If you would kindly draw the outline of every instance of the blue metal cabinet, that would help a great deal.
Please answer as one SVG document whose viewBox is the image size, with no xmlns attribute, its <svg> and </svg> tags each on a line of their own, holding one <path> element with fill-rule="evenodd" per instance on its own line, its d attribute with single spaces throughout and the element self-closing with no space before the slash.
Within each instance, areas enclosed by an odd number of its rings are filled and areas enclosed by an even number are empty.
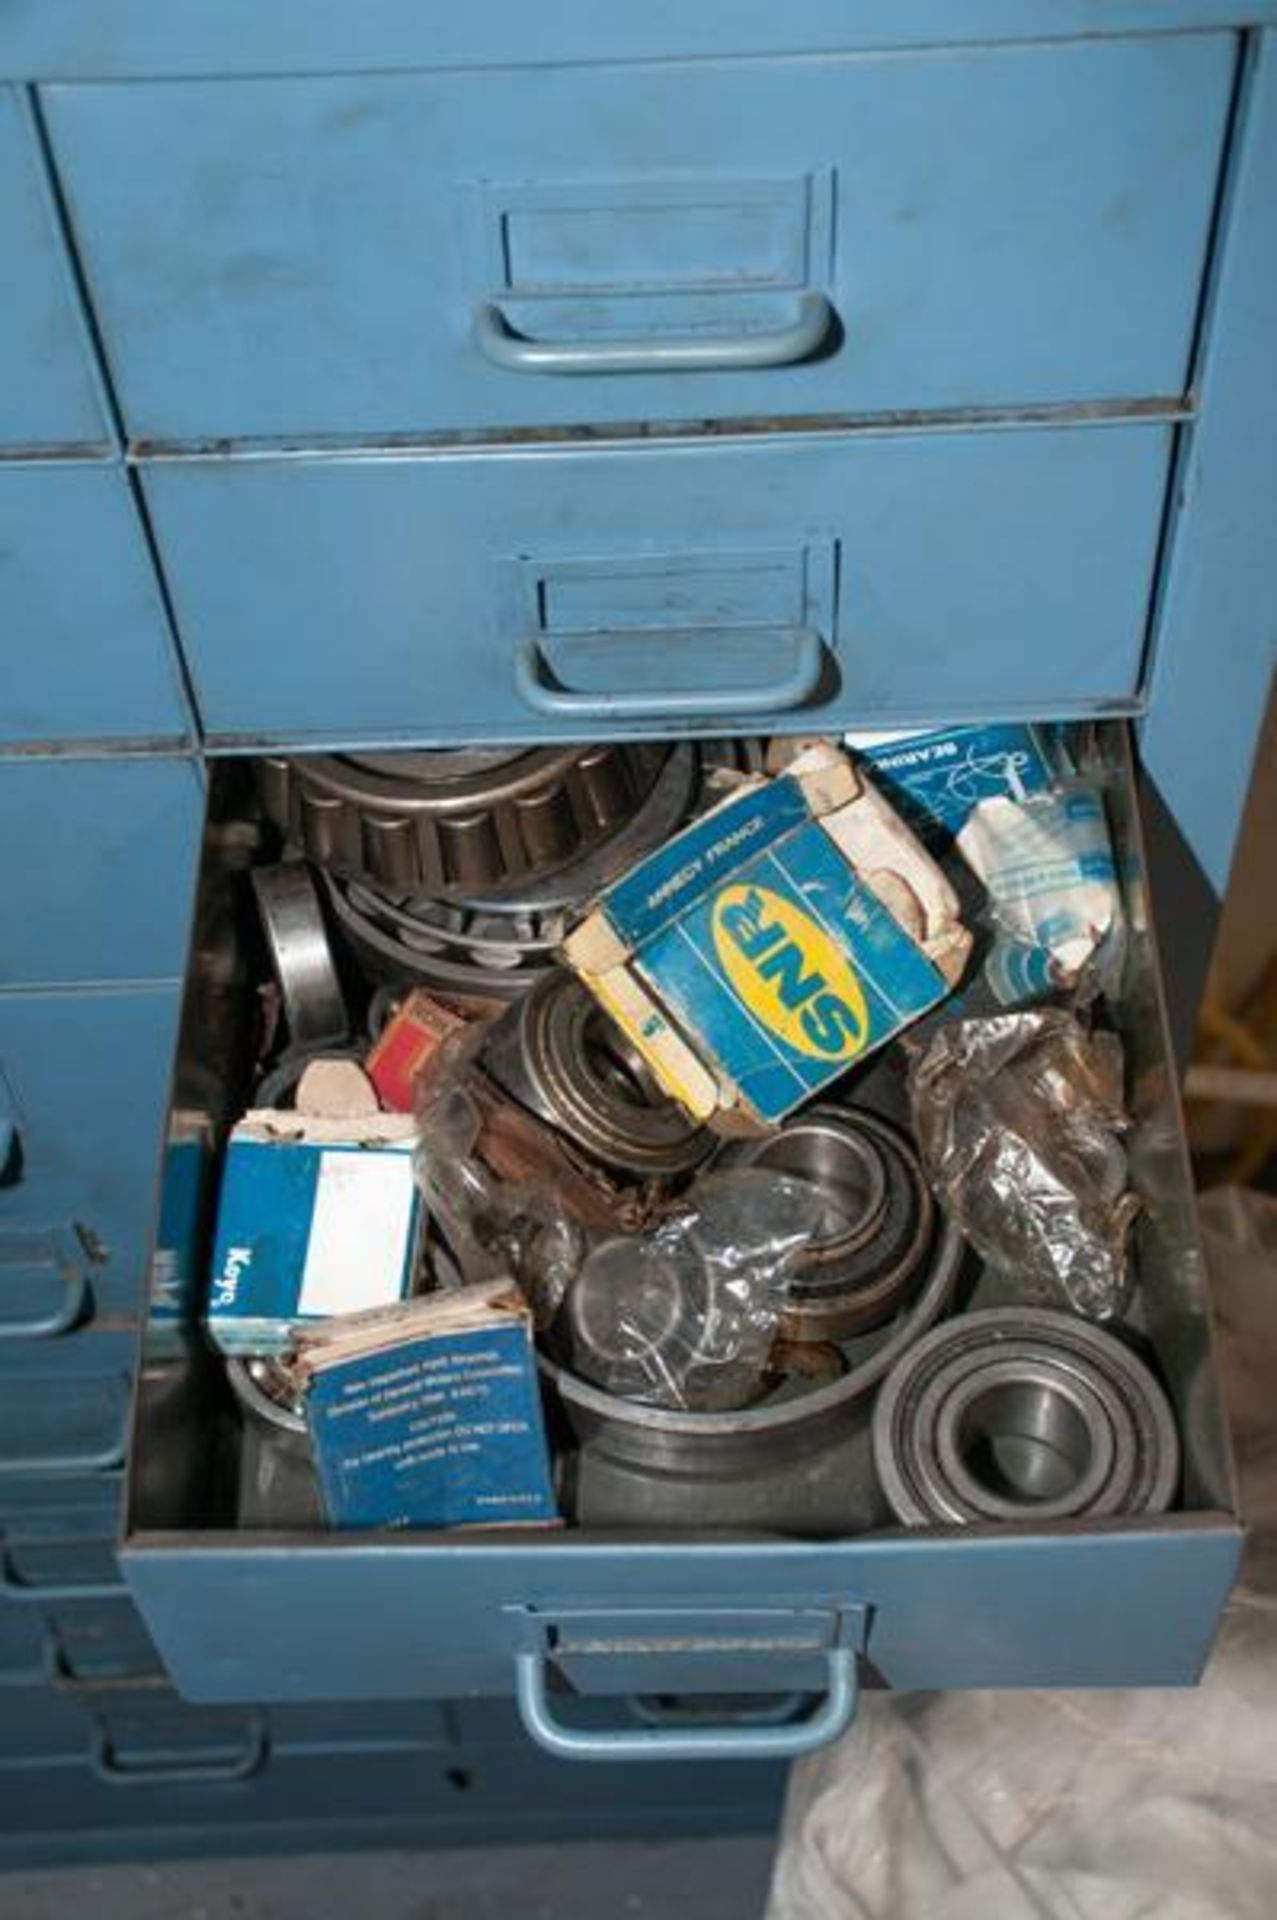
<svg viewBox="0 0 1277 1920">
<path fill-rule="evenodd" d="M 0 994 L 0 1114 L 9 1135 L 0 1174 L 0 1367 L 8 1344 L 36 1342 L 51 1351 L 75 1340 L 75 1330 L 93 1317 L 135 1316 L 142 1301 L 158 1197 L 158 1172 L 179 1006 L 178 989 L 161 986 L 131 991 L 68 994 L 33 992 Z M 34 1365 L 53 1364 L 33 1355 Z"/>
<path fill-rule="evenodd" d="M 53 194 L 44 170 L 34 118 L 25 94 L 16 87 L 0 87 L 0 259 L 3 263 L 4 292 L 0 312 L 0 457 L 55 446 L 84 452 L 109 449 L 111 437 L 107 399 L 98 377 L 69 261 L 64 250 Z"/>
<path fill-rule="evenodd" d="M 113 464 L 0 462 L 0 658 L 3 674 L 0 702 L 0 747 L 121 740 L 174 746 L 188 740 L 191 725 L 164 605 L 126 476 Z M 0 362 L 0 388 L 15 380 L 15 372 Z"/>
<path fill-rule="evenodd" d="M 732 725 L 832 727 L 867 718 L 1128 709 L 1138 705 L 1147 613 L 1168 474 L 1170 427 L 1152 423 L 959 433 L 763 437 L 726 443 L 344 460 L 165 461 L 146 468 L 145 482 L 209 736 L 223 742 L 555 737 Z"/>
<path fill-rule="evenodd" d="M 911 59 L 673 65 L 47 90 L 50 129 L 130 435 L 142 441 L 381 435 L 593 422 L 858 413 L 1176 395 L 1184 388 L 1236 58 L 1236 41 L 1225 35 L 931 53 Z"/>
<path fill-rule="evenodd" d="M 189 760 L 108 758 L 89 760 L 0 758 L 0 870 L 6 874 L 6 911 L 0 923 L 0 987 L 175 980 L 184 974 L 197 859 L 204 822 L 204 787 L 199 764 Z"/>
</svg>

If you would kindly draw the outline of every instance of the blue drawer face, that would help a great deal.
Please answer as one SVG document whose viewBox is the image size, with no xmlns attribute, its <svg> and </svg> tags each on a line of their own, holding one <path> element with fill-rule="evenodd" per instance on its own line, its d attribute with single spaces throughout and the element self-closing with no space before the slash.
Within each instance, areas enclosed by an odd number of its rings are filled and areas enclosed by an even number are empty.
<svg viewBox="0 0 1277 1920">
<path fill-rule="evenodd" d="M 181 694 L 177 659 L 146 544 L 123 474 L 109 465 L 25 465 L 0 466 L 0 549 L 4 553 L 3 650 L 4 695 L 0 707 L 0 746 L 29 743 L 129 739 L 178 744 L 191 730 Z M 0 386 L 22 385 L 22 377 L 0 379 Z"/>
<path fill-rule="evenodd" d="M 4 875 L 6 910 L 0 921 L 0 987 L 178 979 L 184 970 L 204 808 L 203 780 L 196 762 L 178 759 L 0 760 L 0 872 Z"/>
<path fill-rule="evenodd" d="M 207 729 L 217 737 L 366 741 L 588 737 L 678 724 L 831 727 L 856 720 L 1094 709 L 1135 702 L 1167 467 L 1169 429 L 1146 426 L 889 436 L 414 459 L 156 463 L 145 480 Z"/>
<path fill-rule="evenodd" d="M 0 303 L 0 450 L 73 445 L 84 450 L 109 444 L 107 417 L 84 323 L 25 96 L 18 88 L 0 88 L 0 258 L 4 263 L 4 293 Z"/>
<path fill-rule="evenodd" d="M 8 1149 L 0 1174 L 0 1368 L 45 1365 L 28 1351 L 34 1341 L 50 1354 L 85 1344 L 78 1330 L 92 1316 L 136 1315 L 141 1303 L 156 1205 L 158 1171 L 178 1012 L 177 990 L 158 989 L 77 996 L 33 993 L 0 995 L 0 1115 L 8 1122 Z"/>
<path fill-rule="evenodd" d="M 1183 386 L 1232 83 L 1235 43 L 1223 35 L 877 59 L 606 68 L 47 90 L 51 134 L 131 433 L 141 439 L 353 434 L 745 415 L 786 416 L 1177 393 Z"/>
</svg>

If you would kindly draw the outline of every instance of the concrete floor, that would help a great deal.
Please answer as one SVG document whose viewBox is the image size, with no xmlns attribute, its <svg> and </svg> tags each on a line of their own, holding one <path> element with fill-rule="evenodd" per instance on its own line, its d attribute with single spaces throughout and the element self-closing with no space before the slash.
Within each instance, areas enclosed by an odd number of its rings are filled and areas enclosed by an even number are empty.
<svg viewBox="0 0 1277 1920">
<path fill-rule="evenodd" d="M 693 1841 L 604 1843 L 406 1853 L 371 1853 L 20 1872 L 0 1876 L 0 1912 L 6 1920 L 63 1920 L 90 1913 L 94 1920 L 353 1920 L 581 1920 L 759 1920 L 765 1903 L 774 1844 L 770 1836 Z"/>
</svg>

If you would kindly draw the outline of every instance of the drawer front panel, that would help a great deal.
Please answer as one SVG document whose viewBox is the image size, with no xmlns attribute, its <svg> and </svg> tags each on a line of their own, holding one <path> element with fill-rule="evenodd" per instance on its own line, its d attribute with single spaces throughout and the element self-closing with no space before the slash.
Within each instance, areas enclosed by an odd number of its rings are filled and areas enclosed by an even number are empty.
<svg viewBox="0 0 1277 1920">
<path fill-rule="evenodd" d="M 108 424 L 93 358 L 25 96 L 19 88 L 0 87 L 0 257 L 4 262 L 4 294 L 0 302 L 0 451 L 51 446 L 104 447 L 109 444 Z"/>
<path fill-rule="evenodd" d="M 223 739 L 367 741 L 589 737 L 690 723 L 702 728 L 837 725 L 860 718 L 1086 710 L 1135 701 L 1169 451 L 1166 427 L 1116 427 L 618 449 L 396 460 L 163 462 L 145 481 L 208 730 Z"/>
<path fill-rule="evenodd" d="M 51 131 L 131 434 L 144 439 L 385 433 L 744 415 L 789 416 L 1175 393 L 1183 386 L 1233 76 L 1234 42 L 1219 36 L 893 58 L 342 79 L 50 89 Z"/>
<path fill-rule="evenodd" d="M 0 465 L 0 547 L 4 564 L 3 630 L 0 639 L 4 694 L 0 707 L 0 746 L 119 738 L 179 744 L 190 733 L 170 631 L 141 528 L 123 474 L 109 465 Z"/>
<path fill-rule="evenodd" d="M 159 1161 L 178 1015 L 177 989 L 70 996 L 37 993 L 0 995 L 0 1131 L 7 1135 L 0 1171 L 0 1368 L 9 1349 L 19 1369 L 32 1341 L 51 1351 L 83 1342 L 72 1337 L 93 1316 L 135 1315 L 141 1303 L 156 1202 Z"/>
<path fill-rule="evenodd" d="M 197 763 L 185 759 L 0 760 L 0 864 L 6 908 L 0 920 L 0 987 L 62 985 L 178 979 L 184 970 L 204 808 L 203 778 Z"/>
</svg>

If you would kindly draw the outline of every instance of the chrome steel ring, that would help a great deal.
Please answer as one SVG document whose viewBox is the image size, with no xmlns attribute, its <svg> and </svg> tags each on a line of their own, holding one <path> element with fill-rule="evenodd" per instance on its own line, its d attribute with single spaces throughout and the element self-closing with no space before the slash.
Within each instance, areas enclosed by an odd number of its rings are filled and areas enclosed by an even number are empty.
<svg viewBox="0 0 1277 1920">
<path fill-rule="evenodd" d="M 1164 1511 L 1173 1500 L 1179 1477 L 1179 1444 L 1171 1405 L 1147 1366 L 1115 1335 L 1065 1313 L 1046 1309 L 1000 1308 L 967 1313 L 929 1332 L 900 1361 L 881 1389 L 874 1417 L 874 1463 L 885 1495 L 898 1518 L 908 1525 L 1051 1521 Z"/>
<path fill-rule="evenodd" d="M 535 915 L 475 910 L 428 899 L 402 898 L 358 882 L 348 882 L 327 874 L 323 878 L 335 920 L 362 964 L 374 979 L 392 984 L 417 983 L 454 998 L 484 1001 L 517 999 L 552 969 L 564 929 L 561 915 Z"/>
<path fill-rule="evenodd" d="M 562 1133 L 580 1150 L 612 1169 L 647 1178 L 679 1175 L 699 1166 L 713 1146 L 712 1136 L 659 1087 L 642 1058 L 575 976 L 559 967 L 499 1020 L 489 1037 L 484 1054 L 484 1066 L 503 1091 Z"/>
<path fill-rule="evenodd" d="M 256 1418 L 290 1433 L 305 1434 L 307 1430 L 304 1403 L 295 1393 L 287 1375 L 278 1360 L 270 1356 L 230 1357 L 226 1363 L 227 1380 L 240 1404 Z"/>
<path fill-rule="evenodd" d="M 292 1049 L 309 1048 L 340 1042 L 349 1034 L 349 1019 L 320 901 L 309 867 L 299 861 L 255 869 L 251 876 L 260 917 L 282 998 Z"/>
<path fill-rule="evenodd" d="M 524 750 L 448 750 L 351 757 L 268 758 L 259 762 L 259 789 L 268 817 L 319 866 L 346 877 L 373 881 L 398 892 L 443 897 L 495 893 L 566 866 L 611 836 L 638 809 L 669 753 L 661 744 L 605 743 Z"/>
<path fill-rule="evenodd" d="M 899 1132 L 880 1117 L 863 1110 L 817 1107 L 802 1113 L 768 1138 L 733 1146 L 727 1156 L 734 1164 L 762 1167 L 811 1182 L 829 1197 L 826 1218 L 790 1279 L 781 1332 L 789 1340 L 839 1340 L 867 1332 L 893 1318 L 918 1281 L 934 1234 L 934 1203 L 916 1153 Z"/>
</svg>

